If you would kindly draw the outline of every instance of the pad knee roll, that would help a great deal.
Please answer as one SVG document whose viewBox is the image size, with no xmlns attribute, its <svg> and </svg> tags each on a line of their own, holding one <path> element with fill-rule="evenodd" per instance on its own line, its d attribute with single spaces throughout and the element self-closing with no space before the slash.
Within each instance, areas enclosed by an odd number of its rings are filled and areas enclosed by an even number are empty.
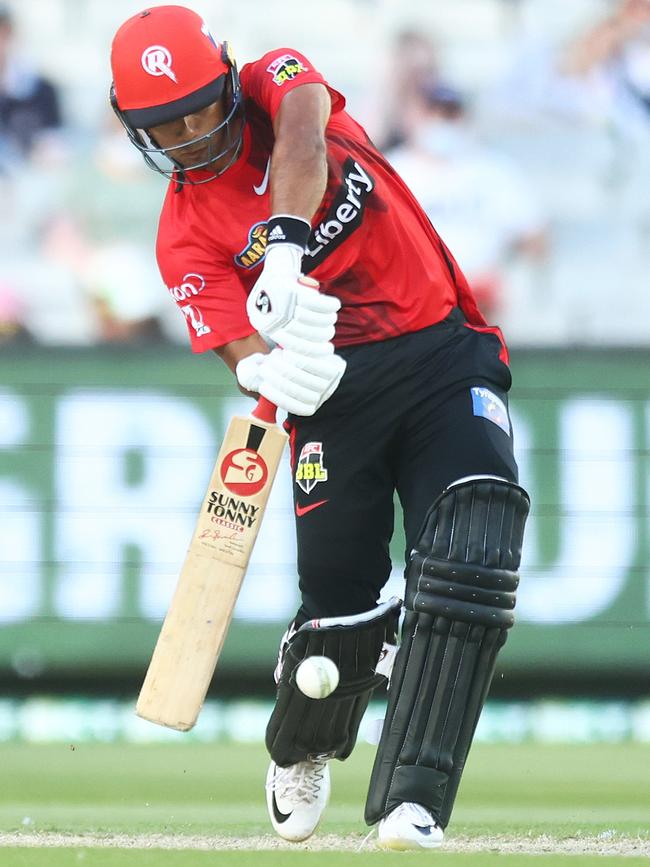
<svg viewBox="0 0 650 867">
<path fill-rule="evenodd" d="M 475 729 L 493 674 L 497 655 L 512 625 L 524 527 L 530 503 L 525 490 L 507 481 L 490 477 L 474 477 L 460 481 L 446 489 L 429 510 L 407 569 L 406 616 L 389 691 L 389 705 L 372 774 L 365 814 L 367 823 L 373 824 L 403 801 L 417 802 L 430 810 L 442 828 L 447 824 Z"/>
<path fill-rule="evenodd" d="M 267 749 L 275 763 L 285 767 L 316 756 L 344 759 L 349 756 L 355 744 L 359 726 L 373 690 L 387 680 L 377 669 L 384 650 L 396 644 L 397 623 L 401 610 L 401 600 L 394 598 L 364 614 L 307 621 L 288 640 L 282 660 L 275 707 L 268 724 L 266 734 Z M 327 656 L 335 662 L 339 670 L 339 685 L 329 696 L 323 699 L 311 699 L 302 694 L 295 683 L 296 668 L 307 656 Z"/>
</svg>

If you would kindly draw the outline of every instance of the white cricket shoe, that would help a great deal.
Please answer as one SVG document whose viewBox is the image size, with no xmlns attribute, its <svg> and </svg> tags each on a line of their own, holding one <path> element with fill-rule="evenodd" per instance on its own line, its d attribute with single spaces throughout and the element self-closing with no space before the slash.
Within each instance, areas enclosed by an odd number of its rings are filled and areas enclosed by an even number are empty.
<svg viewBox="0 0 650 867">
<path fill-rule="evenodd" d="M 269 767 L 266 782 L 267 805 L 272 824 L 276 832 L 286 840 L 297 842 L 307 839 L 316 829 L 329 799 L 330 793 L 330 772 L 325 760 L 299 762 L 286 768 L 279 767 L 272 761 Z"/>
<path fill-rule="evenodd" d="M 436 848 L 442 844 L 444 836 L 444 832 L 437 824 L 432 816 L 425 808 L 418 804 L 409 802 L 405 802 L 395 808 L 379 822 L 377 844 L 381 848 L 401 851 Z"/>
</svg>

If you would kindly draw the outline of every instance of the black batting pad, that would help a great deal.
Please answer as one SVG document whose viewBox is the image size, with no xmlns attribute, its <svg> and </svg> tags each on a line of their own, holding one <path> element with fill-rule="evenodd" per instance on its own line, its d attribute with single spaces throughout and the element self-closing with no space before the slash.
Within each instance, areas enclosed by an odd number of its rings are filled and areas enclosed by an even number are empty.
<svg viewBox="0 0 650 867">
<path fill-rule="evenodd" d="M 451 485 L 433 505 L 428 514 L 407 571 L 406 615 L 389 691 L 389 704 L 370 783 L 364 818 L 372 825 L 403 801 L 416 802 L 429 809 L 442 829 L 447 825 L 472 739 L 493 675 L 497 655 L 512 624 L 524 527 L 530 500 L 523 489 L 507 481 L 488 477 L 474 477 Z"/>
<path fill-rule="evenodd" d="M 349 756 L 355 744 L 359 726 L 373 690 L 387 679 L 376 670 L 385 645 L 395 646 L 397 623 L 401 609 L 401 600 L 394 598 L 369 612 L 352 616 L 308 621 L 290 637 L 284 653 L 275 706 L 267 727 L 266 744 L 272 759 L 280 766 L 286 766 L 317 756 L 344 759 Z M 339 684 L 329 697 L 313 700 L 302 694 L 295 683 L 295 672 L 300 663 L 309 656 L 327 656 L 335 662 L 339 670 Z"/>
</svg>

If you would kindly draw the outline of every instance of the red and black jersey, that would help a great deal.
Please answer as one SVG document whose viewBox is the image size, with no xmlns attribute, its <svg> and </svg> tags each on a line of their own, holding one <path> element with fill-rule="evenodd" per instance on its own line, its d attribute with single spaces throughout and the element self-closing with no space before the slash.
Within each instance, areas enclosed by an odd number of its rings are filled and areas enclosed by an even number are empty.
<svg viewBox="0 0 650 867">
<path fill-rule="evenodd" d="M 321 291 L 337 296 L 342 303 L 334 343 L 338 346 L 375 342 L 420 329 L 444 319 L 454 306 L 462 309 L 470 326 L 486 326 L 463 275 L 408 188 L 345 110 L 345 99 L 327 84 L 305 56 L 291 49 L 283 48 L 266 54 L 240 71 L 246 118 L 242 151 L 236 162 L 222 175 L 207 183 L 177 187 L 171 182 L 161 214 L 157 244 L 157 256 L 163 280 L 186 317 L 193 350 L 200 352 L 253 334 L 244 304 L 261 271 L 266 245 L 266 222 L 270 215 L 269 169 L 274 140 L 272 124 L 284 94 L 304 83 L 317 82 L 327 85 L 332 101 L 332 112 L 326 131 L 328 175 L 326 194 L 312 222 L 312 231 L 303 261 L 303 270 L 319 281 Z"/>
</svg>

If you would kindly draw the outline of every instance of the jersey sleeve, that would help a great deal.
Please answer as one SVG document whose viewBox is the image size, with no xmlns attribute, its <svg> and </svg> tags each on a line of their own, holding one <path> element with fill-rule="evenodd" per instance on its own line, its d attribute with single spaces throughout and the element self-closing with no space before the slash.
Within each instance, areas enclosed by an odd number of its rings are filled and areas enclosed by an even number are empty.
<svg viewBox="0 0 650 867">
<path fill-rule="evenodd" d="M 231 266 L 214 258 L 192 254 L 175 257 L 166 255 L 158 248 L 158 261 L 161 274 L 170 295 L 185 318 L 192 351 L 199 353 L 222 346 L 233 341 L 250 336 L 255 330 L 251 325 L 246 312 L 246 291 Z"/>
<path fill-rule="evenodd" d="M 329 85 L 322 75 L 304 55 L 290 48 L 279 48 L 264 55 L 258 60 L 245 66 L 242 70 L 242 80 L 248 95 L 273 119 L 276 115 L 284 95 L 295 88 L 308 83 L 319 83 L 327 86 L 332 102 L 332 115 L 345 108 L 345 98 L 336 90 Z"/>
</svg>

